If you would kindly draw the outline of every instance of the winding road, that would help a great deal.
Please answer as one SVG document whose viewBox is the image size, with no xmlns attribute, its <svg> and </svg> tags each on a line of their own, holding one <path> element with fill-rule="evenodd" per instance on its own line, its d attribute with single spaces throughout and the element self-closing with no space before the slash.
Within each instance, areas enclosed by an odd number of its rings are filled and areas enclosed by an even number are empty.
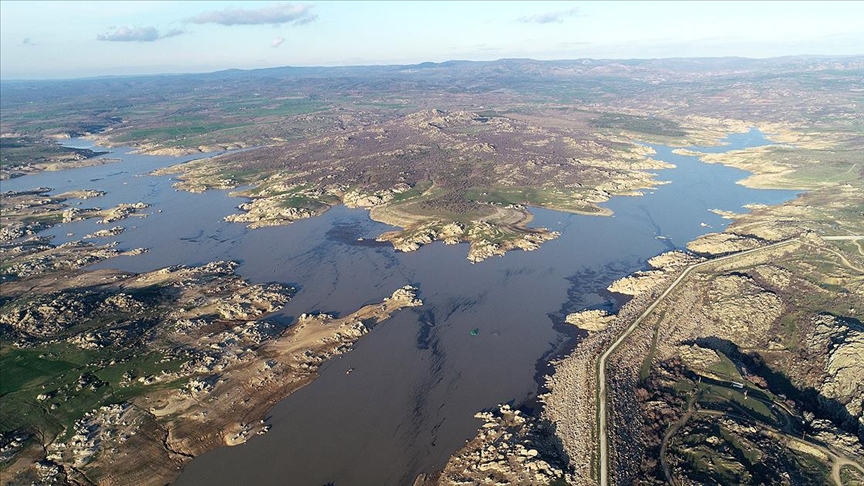
<svg viewBox="0 0 864 486">
<path fill-rule="evenodd" d="M 787 245 L 798 240 L 800 238 L 792 238 L 758 248 L 747 250 L 688 266 L 669 287 L 616 339 L 598 359 L 597 370 L 598 437 L 599 441 L 599 485 L 608 486 L 609 482 L 609 459 L 607 424 L 606 365 L 609 357 L 620 345 L 667 296 L 671 293 L 697 268 L 741 257 L 754 253 L 776 248 Z M 830 241 L 853 241 L 864 239 L 863 235 L 846 235 L 844 236 L 822 236 L 822 239 Z"/>
<path fill-rule="evenodd" d="M 781 416 L 785 423 L 780 429 L 761 423 L 753 424 L 761 429 L 764 434 L 772 436 L 776 439 L 803 444 L 819 451 L 831 460 L 832 467 L 831 476 L 836 486 L 843 486 L 840 473 L 842 467 L 847 466 L 854 468 L 864 474 L 864 466 L 825 444 L 799 437 L 792 431 L 792 415 L 782 403 L 751 397 L 751 399 L 758 400 L 781 411 Z M 690 397 L 687 403 L 686 413 L 666 431 L 661 443 L 660 462 L 667 482 L 674 486 L 678 484 L 673 477 L 666 456 L 669 441 L 693 416 L 698 414 L 747 420 L 752 424 L 748 417 L 729 412 L 705 409 L 697 409 L 693 406 L 698 400 L 700 393 L 696 393 Z M 717 386 L 732 387 L 732 382 L 726 384 L 718 384 Z"/>
</svg>

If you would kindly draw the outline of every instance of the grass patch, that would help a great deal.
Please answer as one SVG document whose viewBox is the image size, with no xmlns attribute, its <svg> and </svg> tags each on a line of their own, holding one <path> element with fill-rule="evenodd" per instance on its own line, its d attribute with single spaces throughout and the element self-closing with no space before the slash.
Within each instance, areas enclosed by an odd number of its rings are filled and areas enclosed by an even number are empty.
<svg viewBox="0 0 864 486">
<path fill-rule="evenodd" d="M 300 195 L 294 195 L 280 201 L 280 205 L 284 207 L 291 208 L 299 208 L 308 206 L 313 199 L 306 196 Z"/>
<path fill-rule="evenodd" d="M 40 141 L 36 139 L 27 137 L 16 138 L 3 136 L 0 140 L 0 167 L 14 168 L 31 164 L 45 164 L 89 158 L 101 154 L 88 149 L 68 148 L 52 141 Z"/>
<path fill-rule="evenodd" d="M 698 387 L 702 393 L 699 400 L 700 404 L 707 408 L 736 412 L 756 420 L 777 426 L 781 425 L 781 422 L 770 408 L 762 401 L 749 396 L 745 397 L 744 390 L 730 388 L 713 384 L 699 383 Z M 750 391 L 748 388 L 748 396 Z"/>
<path fill-rule="evenodd" d="M 210 124 L 180 124 L 169 127 L 158 127 L 152 128 L 134 129 L 117 138 L 117 142 L 136 142 L 144 140 L 155 142 L 171 141 L 208 134 L 221 130 L 240 127 L 240 124 L 228 125 L 217 123 Z"/>
<path fill-rule="evenodd" d="M 782 329 L 780 336 L 783 342 L 783 345 L 792 350 L 797 350 L 800 345 L 798 333 L 798 316 L 791 314 L 785 314 L 781 316 L 780 322 Z"/>
<path fill-rule="evenodd" d="M 677 122 L 665 119 L 653 117 L 647 117 L 614 113 L 604 113 L 592 120 L 593 125 L 598 128 L 610 128 L 651 135 L 670 137 L 683 137 L 687 135 L 687 132 L 683 130 Z"/>
<path fill-rule="evenodd" d="M 278 116 L 280 117 L 293 116 L 313 113 L 329 109 L 329 105 L 319 102 L 304 100 L 295 100 L 291 101 L 287 101 L 277 105 L 271 104 L 267 106 L 262 106 L 238 112 L 241 114 L 256 117 L 267 117 Z"/>
<path fill-rule="evenodd" d="M 708 367 L 708 371 L 721 378 L 731 381 L 742 381 L 742 378 L 735 365 L 726 355 L 721 352 L 717 351 L 717 354 L 719 358 L 719 362 L 713 364 Z"/>
<path fill-rule="evenodd" d="M 39 223 L 58 224 L 63 222 L 63 216 L 62 212 L 53 212 L 51 213 L 22 217 L 21 221 L 25 223 Z"/>
<path fill-rule="evenodd" d="M 4 344 L 0 353 L 0 397 L 25 388 L 35 388 L 49 379 L 79 367 L 93 359 L 93 354 L 77 348 L 70 350 L 67 346 L 55 345 L 48 345 L 35 349 L 17 349 Z"/>
<path fill-rule="evenodd" d="M 788 459 L 793 463 L 792 472 L 792 484 L 807 484 L 807 480 L 813 478 L 819 478 L 823 481 L 822 484 L 832 484 L 831 471 L 829 467 L 821 460 L 811 455 L 795 450 L 788 449 Z"/>
<path fill-rule="evenodd" d="M 430 181 L 423 181 L 415 184 L 415 186 L 408 190 L 400 193 L 394 194 L 394 196 L 390 203 L 398 203 L 413 199 L 423 195 L 431 188 L 432 184 Z"/>
<path fill-rule="evenodd" d="M 260 181 L 265 175 L 258 171 L 254 170 L 224 170 L 217 175 L 220 179 L 233 181 L 241 185 L 245 185 Z"/>
<path fill-rule="evenodd" d="M 851 466 L 845 465 L 840 468 L 840 475 L 841 483 L 845 486 L 864 486 L 864 473 L 862 473 L 853 467 Z"/>
<path fill-rule="evenodd" d="M 578 198 L 578 191 L 566 192 L 554 189 L 527 187 L 499 188 L 472 188 L 465 191 L 465 197 L 468 201 L 503 205 L 516 204 L 542 207 L 565 211 L 590 212 L 599 212 L 600 210 L 588 203 Z"/>
<path fill-rule="evenodd" d="M 104 405 L 121 402 L 158 388 L 174 387 L 178 384 L 169 382 L 148 385 L 132 380 L 129 384 L 121 385 L 127 372 L 134 377 L 144 377 L 178 370 L 182 365 L 182 360 L 168 360 L 159 352 L 140 353 L 137 349 L 127 349 L 119 352 L 115 349 L 85 350 L 66 343 L 42 345 L 39 349 L 18 349 L 4 343 L 0 352 L 0 402 L 0 431 L 24 430 L 52 437 L 63 432 L 70 433 L 74 422 L 87 412 Z"/>
</svg>

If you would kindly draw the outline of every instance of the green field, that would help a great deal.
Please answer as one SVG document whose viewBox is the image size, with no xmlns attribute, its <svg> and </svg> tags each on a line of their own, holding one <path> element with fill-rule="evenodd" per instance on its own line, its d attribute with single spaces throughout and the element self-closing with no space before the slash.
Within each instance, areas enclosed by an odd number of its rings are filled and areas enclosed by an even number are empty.
<svg viewBox="0 0 864 486">
<path fill-rule="evenodd" d="M 87 412 L 109 403 L 119 403 L 157 388 L 176 385 L 169 383 L 143 385 L 134 380 L 127 385 L 123 383 L 123 375 L 128 373 L 136 378 L 157 375 L 163 371 L 176 371 L 182 362 L 176 360 L 165 360 L 165 356 L 157 351 L 103 349 L 98 351 L 85 350 L 67 343 L 50 344 L 34 349 L 19 349 L 4 343 L 0 346 L 0 397 L 3 403 L 0 413 L 0 431 L 21 430 L 47 437 L 71 432 L 73 423 Z M 40 401 L 39 395 L 48 397 Z"/>
</svg>

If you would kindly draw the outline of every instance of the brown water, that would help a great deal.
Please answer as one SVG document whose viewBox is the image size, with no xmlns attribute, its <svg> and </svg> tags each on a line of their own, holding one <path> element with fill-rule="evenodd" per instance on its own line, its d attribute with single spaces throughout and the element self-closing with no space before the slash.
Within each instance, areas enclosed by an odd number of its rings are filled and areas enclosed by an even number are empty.
<svg viewBox="0 0 864 486">
<path fill-rule="evenodd" d="M 642 197 L 617 197 L 605 205 L 615 211 L 614 217 L 590 217 L 536 209 L 534 224 L 562 232 L 561 237 L 532 252 L 515 252 L 474 265 L 466 261 L 467 246 L 436 243 L 412 253 L 397 253 L 387 246 L 356 239 L 372 237 L 389 228 L 368 219 L 368 212 L 337 207 L 320 217 L 283 227 L 252 230 L 220 220 L 241 202 L 220 190 L 196 195 L 174 191 L 167 177 L 136 176 L 177 159 L 118 154 L 125 160 L 121 164 L 38 175 L 3 182 L 4 190 L 49 186 L 58 190 L 94 188 L 110 191 L 106 197 L 83 202 L 102 206 L 141 200 L 153 204 L 150 217 L 123 222 L 129 230 L 116 238 L 121 248 L 150 247 L 150 254 L 106 260 L 97 266 L 145 271 L 173 264 L 196 264 L 219 259 L 240 260 L 239 273 L 255 281 L 279 281 L 299 286 L 299 293 L 275 319 L 288 324 L 302 312 L 319 311 L 343 314 L 382 299 L 407 282 L 419 286 L 424 307 L 400 311 L 358 342 L 353 352 L 324 364 L 318 380 L 277 404 L 266 419 L 273 429 L 241 446 L 215 450 L 191 461 L 176 485 L 252 484 L 343 485 L 410 484 L 418 473 L 436 471 L 480 426 L 473 413 L 507 402 L 518 405 L 532 399 L 539 389 L 535 371 L 573 338 L 552 326 L 568 312 L 588 307 L 614 308 L 616 304 L 604 290 L 611 281 L 645 267 L 646 259 L 672 248 L 678 248 L 702 233 L 721 230 L 726 223 L 708 209 L 740 211 L 746 203 L 776 204 L 795 196 L 791 191 L 755 191 L 735 184 L 747 173 L 673 154 L 669 147 L 656 147 L 659 158 L 679 165 L 676 169 L 660 171 L 660 179 L 673 181 Z M 99 227 L 91 221 L 49 229 L 61 243 L 72 230 L 78 237 Z M 766 143 L 756 131 L 731 137 L 724 151 Z"/>
</svg>

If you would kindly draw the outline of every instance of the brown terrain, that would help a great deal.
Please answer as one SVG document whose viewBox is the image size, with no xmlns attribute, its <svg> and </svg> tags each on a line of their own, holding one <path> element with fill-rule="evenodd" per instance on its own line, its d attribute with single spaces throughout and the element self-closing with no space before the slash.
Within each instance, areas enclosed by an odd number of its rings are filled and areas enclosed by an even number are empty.
<svg viewBox="0 0 864 486">
<path fill-rule="evenodd" d="M 651 268 L 612 284 L 612 291 L 633 296 L 615 315 L 573 313 L 566 320 L 587 332 L 571 352 L 556 359 L 535 415 L 505 407 L 480 414 L 485 426 L 438 472 L 417 479 L 420 484 L 595 484 L 604 457 L 615 484 L 860 484 L 862 480 L 862 332 L 864 241 L 829 238 L 864 233 L 861 96 L 864 59 L 822 58 L 540 62 L 528 60 L 357 68 L 316 68 L 2 85 L 2 178 L 107 161 L 93 152 L 51 144 L 58 137 L 88 135 L 104 146 L 133 145 L 143 152 L 173 155 L 244 149 L 170 168 L 184 190 L 252 186 L 235 194 L 246 199 L 230 220 L 257 228 L 315 216 L 338 204 L 369 209 L 372 218 L 400 228 L 379 238 L 409 252 L 433 241 L 470 242 L 469 260 L 478 261 L 517 248 L 532 250 L 556 233 L 528 227 L 531 206 L 603 215 L 597 204 L 614 195 L 636 194 L 659 183 L 649 171 L 664 168 L 640 142 L 714 146 L 725 134 L 759 127 L 776 145 L 702 157 L 708 162 L 732 165 L 752 172 L 745 185 L 809 190 L 792 202 L 735 216 L 728 230 L 690 242 L 688 250 L 652 258 Z M 267 431 L 261 420 L 275 402 L 313 379 L 322 361 L 346 351 L 363 333 L 401 307 L 420 305 L 413 289 L 397 289 L 390 299 L 342 318 L 306 314 L 289 326 L 271 317 L 291 298 L 293 289 L 277 283 L 252 285 L 235 274 L 233 262 L 214 262 L 193 268 L 172 267 L 140 275 L 85 268 L 120 251 L 85 240 L 122 233 L 122 219 L 146 215 L 147 201 L 134 201 L 112 208 L 84 207 L 100 193 L 85 190 L 54 196 L 45 188 L 2 195 L 0 326 L 0 468 L 3 483 L 164 484 L 193 456 Z M 638 323 L 608 357 L 608 457 L 598 449 L 597 358 L 640 318 Z M 96 217 L 106 229 L 60 246 L 37 234 L 47 226 Z M 788 240 L 786 245 L 693 267 L 720 257 Z M 661 300 L 657 300 L 683 272 L 690 272 Z"/>
<path fill-rule="evenodd" d="M 231 221 L 248 224 L 252 228 L 281 224 L 321 214 L 335 204 L 370 209 L 372 218 L 404 229 L 380 236 L 401 251 L 412 251 L 437 239 L 449 244 L 470 241 L 469 260 L 477 262 L 516 247 L 528 251 L 557 235 L 544 229 L 526 229 L 532 215 L 523 206 L 527 204 L 596 215 L 609 213 L 596 205 L 613 195 L 634 194 L 655 184 L 647 170 L 668 167 L 666 163 L 650 159 L 651 149 L 613 138 L 536 125 L 505 116 L 485 116 L 474 112 L 430 110 L 411 114 L 396 119 L 299 142 L 243 151 L 161 170 L 157 174 L 179 174 L 178 188 L 193 191 L 252 184 L 256 187 L 234 194 L 252 199 L 238 207 L 245 212 L 227 217 Z"/>
<path fill-rule="evenodd" d="M 57 143 L 56 137 L 39 138 L 4 132 L 0 136 L 0 149 L 2 153 L 0 157 L 0 181 L 42 171 L 59 171 L 77 167 L 83 167 L 117 162 L 117 159 L 97 157 L 106 153 L 85 149 L 65 147 Z"/>
<path fill-rule="evenodd" d="M 196 268 L 171 267 L 140 275 L 103 271 L 73 272 L 65 276 L 69 288 L 32 298 L 32 289 L 43 285 L 55 289 L 56 283 L 42 283 L 39 278 L 29 278 L 26 284 L 4 284 L 6 302 L 0 323 L 18 350 L 52 349 L 42 357 L 49 362 L 90 359 L 60 375 L 6 398 L 24 403 L 33 392 L 39 406 L 3 413 L 44 414 L 43 408 L 71 412 L 108 394 L 114 403 L 95 408 L 74 421 L 72 429 L 61 430 L 49 419 L 35 437 L 22 431 L 5 440 L 4 453 L 18 456 L 4 471 L 4 483 L 19 484 L 57 480 L 106 484 L 162 484 L 176 478 L 183 464 L 196 455 L 219 446 L 240 444 L 253 435 L 267 432 L 263 416 L 279 400 L 313 380 L 322 361 L 350 350 L 353 342 L 402 307 L 422 305 L 411 287 L 398 289 L 380 304 L 370 305 L 342 318 L 304 314 L 288 329 L 265 319 L 289 300 L 293 289 L 278 284 L 250 285 L 234 273 L 235 262 L 215 262 Z M 33 470 L 31 458 L 44 448 L 45 459 Z"/>
<path fill-rule="evenodd" d="M 548 378 L 541 425 L 532 432 L 536 435 L 552 427 L 562 444 L 558 452 L 569 459 L 563 474 L 568 484 L 595 484 L 598 476 L 596 363 L 599 355 L 657 299 L 686 267 L 704 262 L 639 323 L 609 361 L 610 481 L 616 484 L 826 484 L 852 484 L 864 470 L 864 425 L 861 376 L 864 371 L 860 310 L 864 304 L 864 256 L 859 239 L 822 239 L 817 233 L 860 234 L 864 201 L 857 186 L 814 191 L 777 208 L 761 208 L 739 217 L 725 233 L 707 235 L 689 245 L 703 256 L 698 259 L 682 253 L 665 254 L 650 261 L 655 268 L 615 282 L 610 289 L 635 296 L 611 319 L 598 311 L 568 316 L 568 321 L 591 331 L 571 355 L 555 363 L 555 372 Z M 790 244 L 711 265 L 710 259 L 782 241 Z M 514 478 L 527 472 L 518 468 L 505 483 L 522 484 Z M 452 476 L 451 463 L 442 477 Z"/>
<path fill-rule="evenodd" d="M 338 319 L 325 314 L 301 316 L 290 328 L 266 319 L 288 302 L 294 290 L 281 284 L 250 285 L 234 273 L 236 262 L 215 262 L 196 268 L 171 267 L 140 275 L 104 270 L 82 270 L 90 264 L 122 254 L 133 255 L 147 250 L 118 251 L 113 244 L 98 245 L 84 240 L 120 235 L 125 228 L 111 225 L 128 217 L 144 217 L 147 203 L 129 203 L 106 209 L 78 207 L 105 194 L 91 189 L 49 196 L 47 187 L 29 191 L 4 193 L 2 220 L 2 282 L 0 328 L 3 338 L 3 383 L 21 382 L 21 389 L 3 392 L 4 405 L 0 417 L 7 428 L 0 437 L 3 484 L 134 484 L 163 484 L 178 476 L 182 466 L 194 456 L 219 446 L 238 444 L 270 427 L 262 422 L 268 410 L 281 399 L 315 379 L 318 367 L 328 358 L 349 351 L 353 342 L 401 307 L 421 305 L 413 288 L 397 289 L 390 298 Z M 107 228 L 56 247 L 36 233 L 53 225 L 94 217 Z M 35 376 L 28 363 L 36 357 L 50 372 Z"/>
</svg>

